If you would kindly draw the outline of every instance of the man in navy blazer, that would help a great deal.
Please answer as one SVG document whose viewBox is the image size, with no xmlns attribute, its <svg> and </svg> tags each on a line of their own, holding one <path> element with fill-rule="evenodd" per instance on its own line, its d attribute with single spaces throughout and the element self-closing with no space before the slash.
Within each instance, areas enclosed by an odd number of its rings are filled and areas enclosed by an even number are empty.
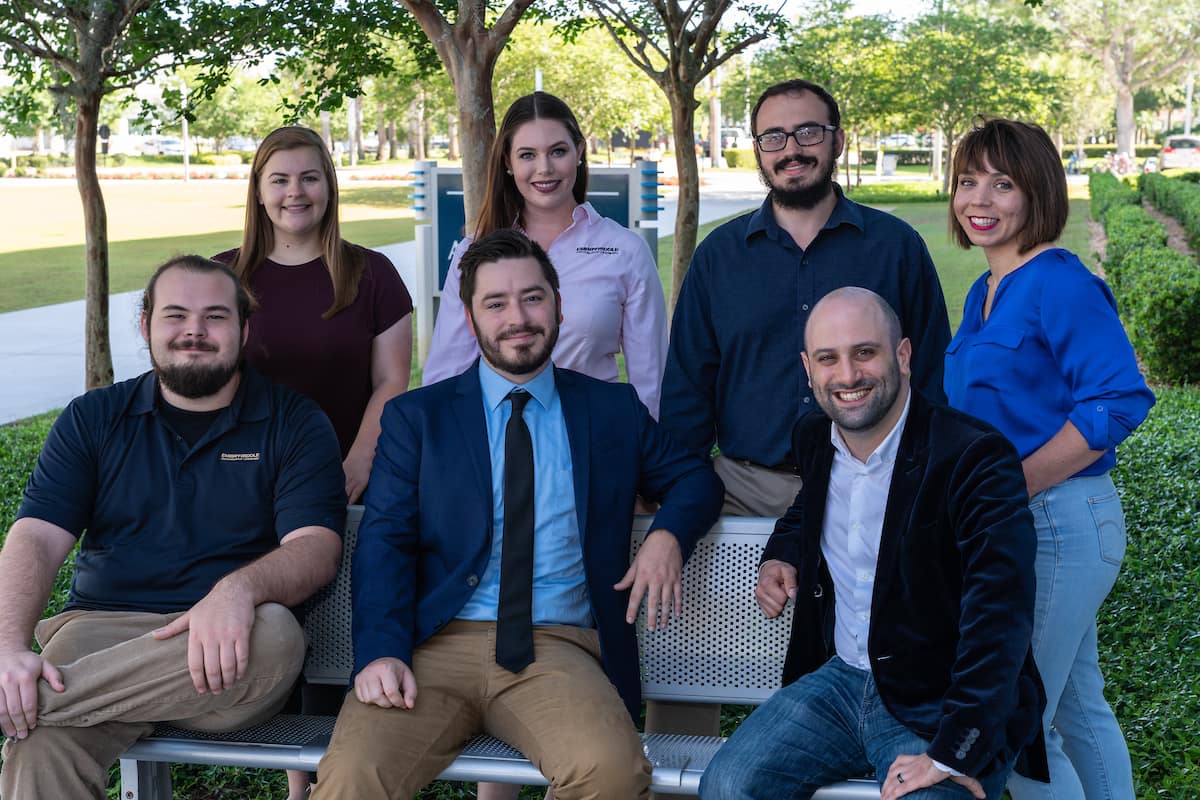
<svg viewBox="0 0 1200 800">
<path fill-rule="evenodd" d="M 999 798 L 1013 764 L 1030 777 L 1046 779 L 1045 753 L 1039 720 L 1046 700 L 1030 652 L 1034 598 L 1035 538 L 1021 463 L 1013 446 L 988 424 L 926 400 L 908 385 L 911 345 L 886 301 L 869 290 L 849 286 L 825 296 L 814 309 L 806 326 L 803 361 L 821 411 L 798 422 L 792 444 L 804 485 L 763 551 L 755 597 L 767 617 L 776 617 L 790 599 L 796 603 L 783 687 L 742 725 L 707 770 L 699 793 L 705 799 L 809 797 L 821 786 L 874 771 L 884 798 Z"/>
<path fill-rule="evenodd" d="M 707 462 L 671 442 L 628 385 L 607 383 L 553 367 L 550 358 L 561 317 L 557 275 L 542 249 L 515 230 L 502 230 L 474 242 L 462 259 L 460 291 L 482 360 L 461 375 L 397 397 L 386 407 L 353 562 L 354 686 L 342 707 L 328 752 L 321 763 L 315 798 L 411 797 L 451 762 L 469 737 L 484 730 L 521 749 L 550 781 L 557 799 L 645 797 L 651 773 L 634 726 L 640 714 L 640 681 L 634 621 L 644 597 L 650 630 L 665 624 L 680 605 L 682 562 L 717 518 L 724 490 Z M 517 547 L 517 505 L 509 489 L 524 451 L 511 450 L 514 425 L 526 430 L 532 451 L 533 557 L 509 562 L 509 546 Z M 521 564 L 532 574 L 532 606 L 524 619 L 533 636 L 528 656 L 512 664 L 506 600 L 521 582 Z M 662 504 L 633 564 L 629 558 L 633 508 L 637 495 Z"/>
</svg>

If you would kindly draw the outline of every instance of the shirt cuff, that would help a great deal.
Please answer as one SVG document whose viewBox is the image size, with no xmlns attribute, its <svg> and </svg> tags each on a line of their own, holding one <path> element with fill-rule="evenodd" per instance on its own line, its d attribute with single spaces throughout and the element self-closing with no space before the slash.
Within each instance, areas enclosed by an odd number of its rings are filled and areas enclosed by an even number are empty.
<svg viewBox="0 0 1200 800">
<path fill-rule="evenodd" d="M 940 771 L 956 777 L 966 777 L 965 774 L 945 765 L 938 761 L 931 758 L 933 765 Z"/>
</svg>

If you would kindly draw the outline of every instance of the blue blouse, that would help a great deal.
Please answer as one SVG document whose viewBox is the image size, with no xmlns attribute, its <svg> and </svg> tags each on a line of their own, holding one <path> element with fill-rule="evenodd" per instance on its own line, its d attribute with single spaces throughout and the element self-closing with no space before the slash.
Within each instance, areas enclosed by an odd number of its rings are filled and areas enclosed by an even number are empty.
<svg viewBox="0 0 1200 800">
<path fill-rule="evenodd" d="M 1073 253 L 1058 248 L 1044 251 L 1000 280 L 987 321 L 983 319 L 988 272 L 975 281 L 966 298 L 963 321 L 946 352 L 944 383 L 949 405 L 993 424 L 1012 441 L 1023 459 L 1049 441 L 1069 418 L 1093 450 L 1106 450 L 1106 454 L 1076 475 L 1101 475 L 1115 464 L 1115 449 L 1145 418 L 1156 400 L 1139 371 L 1133 350 L 1119 320 L 1113 295 L 1104 281 L 1088 270 Z"/>
</svg>

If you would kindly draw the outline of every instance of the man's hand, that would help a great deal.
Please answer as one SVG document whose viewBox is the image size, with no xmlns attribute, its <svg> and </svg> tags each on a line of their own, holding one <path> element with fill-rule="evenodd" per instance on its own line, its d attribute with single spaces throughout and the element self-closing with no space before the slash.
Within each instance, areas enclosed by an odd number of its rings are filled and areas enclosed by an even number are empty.
<svg viewBox="0 0 1200 800">
<path fill-rule="evenodd" d="M 61 674 L 55 666 L 41 656 L 27 649 L 0 653 L 0 728 L 5 736 L 22 740 L 36 727 L 38 708 L 38 680 L 43 679 L 57 692 L 64 692 L 65 686 Z"/>
<path fill-rule="evenodd" d="M 949 779 L 965 787 L 977 800 L 985 800 L 986 796 L 978 780 L 965 776 L 955 776 L 938 768 L 927 754 L 898 756 L 889 769 L 884 783 L 881 789 L 881 800 L 895 800 L 909 793 Z"/>
<path fill-rule="evenodd" d="M 630 624 L 634 623 L 644 594 L 646 599 L 647 627 L 651 631 L 666 627 L 672 612 L 676 615 L 682 614 L 682 556 L 678 541 L 674 535 L 665 529 L 658 529 L 648 534 L 642 544 L 634 561 L 620 582 L 613 587 L 620 592 L 632 587 L 625 620 Z"/>
<path fill-rule="evenodd" d="M 354 687 L 355 695 L 360 702 L 385 708 L 410 709 L 414 707 L 417 691 L 415 676 L 407 664 L 396 658 L 384 657 L 371 662 L 355 676 Z"/>
<path fill-rule="evenodd" d="M 781 613 L 789 600 L 796 598 L 797 588 L 797 571 L 794 566 L 782 561 L 773 559 L 765 562 L 760 566 L 758 579 L 755 589 L 755 599 L 760 608 L 768 619 L 773 619 Z"/>
<path fill-rule="evenodd" d="M 187 612 L 169 624 L 152 632 L 153 637 L 160 640 L 170 638 L 188 630 L 188 666 L 197 692 L 218 694 L 231 687 L 245 675 L 250 655 L 250 637 L 255 619 L 255 604 L 249 592 L 227 576 Z"/>
</svg>

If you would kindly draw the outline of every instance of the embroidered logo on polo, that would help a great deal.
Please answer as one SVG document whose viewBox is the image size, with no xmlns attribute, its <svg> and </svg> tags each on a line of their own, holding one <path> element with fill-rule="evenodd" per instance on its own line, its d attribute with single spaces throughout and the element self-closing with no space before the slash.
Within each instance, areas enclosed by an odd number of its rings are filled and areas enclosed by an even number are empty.
<svg viewBox="0 0 1200 800">
<path fill-rule="evenodd" d="M 616 255 L 620 254 L 619 248 L 607 246 L 578 246 L 575 251 L 579 254 L 584 254 L 589 255 L 593 254 Z"/>
<path fill-rule="evenodd" d="M 260 452 L 246 453 L 228 453 L 223 452 L 219 455 L 221 461 L 239 462 L 260 461 Z"/>
</svg>

